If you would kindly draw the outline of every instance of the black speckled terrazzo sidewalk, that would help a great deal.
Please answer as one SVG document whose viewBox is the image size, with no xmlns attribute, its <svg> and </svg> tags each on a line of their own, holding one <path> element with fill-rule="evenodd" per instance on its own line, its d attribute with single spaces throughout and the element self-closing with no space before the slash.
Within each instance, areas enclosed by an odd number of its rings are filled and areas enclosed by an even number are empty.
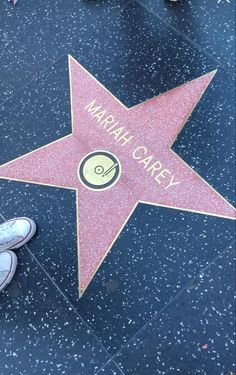
<svg viewBox="0 0 236 375">
<path fill-rule="evenodd" d="M 235 285 L 235 222 L 229 219 L 163 207 L 155 207 L 139 204 L 80 301 L 77 294 L 76 194 L 73 190 L 0 179 L 0 222 L 15 216 L 32 216 L 38 224 L 38 232 L 28 245 L 17 252 L 19 263 L 15 277 L 9 287 L 0 294 L 0 375 L 63 374 L 72 375 L 231 375 L 236 372 L 234 327 L 235 307 L 233 300 Z M 126 106 L 130 107 L 216 69 L 217 74 L 174 143 L 172 149 L 219 193 L 233 205 L 235 197 L 234 139 L 235 135 L 234 116 L 235 97 L 234 1 L 183 0 L 175 4 L 164 0 L 112 1 L 45 0 L 33 1 L 18 0 L 16 7 L 4 0 L 0 6 L 0 165 L 69 134 L 71 129 L 70 96 L 67 55 L 71 54 L 76 59 Z"/>
</svg>

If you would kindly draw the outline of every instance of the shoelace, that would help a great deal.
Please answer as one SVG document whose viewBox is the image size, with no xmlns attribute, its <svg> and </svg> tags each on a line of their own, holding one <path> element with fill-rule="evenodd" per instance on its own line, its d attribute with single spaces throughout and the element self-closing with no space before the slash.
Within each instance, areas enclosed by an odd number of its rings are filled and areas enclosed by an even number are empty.
<svg viewBox="0 0 236 375">
<path fill-rule="evenodd" d="M 1 225 L 0 226 L 0 245 L 4 245 L 9 243 L 12 242 L 13 238 L 16 242 L 22 237 L 19 235 L 14 234 L 14 232 L 12 228 L 14 226 L 15 222 L 16 221 L 11 221 L 13 222 L 8 222 Z"/>
</svg>

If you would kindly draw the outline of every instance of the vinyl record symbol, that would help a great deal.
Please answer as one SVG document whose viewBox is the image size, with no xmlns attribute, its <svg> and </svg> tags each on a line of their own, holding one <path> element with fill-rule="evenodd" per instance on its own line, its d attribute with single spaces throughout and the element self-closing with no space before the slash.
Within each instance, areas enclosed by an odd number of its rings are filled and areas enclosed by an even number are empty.
<svg viewBox="0 0 236 375">
<path fill-rule="evenodd" d="M 107 189 L 114 185 L 118 180 L 120 176 L 121 170 L 121 166 L 119 160 L 112 154 L 106 151 L 95 151 L 85 156 L 82 160 L 78 168 L 78 176 L 83 184 L 88 188 L 94 190 L 102 190 Z"/>
</svg>

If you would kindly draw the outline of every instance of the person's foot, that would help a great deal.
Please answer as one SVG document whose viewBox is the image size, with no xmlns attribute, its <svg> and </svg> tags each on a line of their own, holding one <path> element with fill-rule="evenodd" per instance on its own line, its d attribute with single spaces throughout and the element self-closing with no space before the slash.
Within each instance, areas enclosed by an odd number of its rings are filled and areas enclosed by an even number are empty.
<svg viewBox="0 0 236 375">
<path fill-rule="evenodd" d="M 35 233 L 36 229 L 36 224 L 32 219 L 25 217 L 18 217 L 20 218 L 15 218 L 8 221 L 0 225 L 0 253 L 6 250 L 11 249 L 16 249 L 22 246 L 26 243 L 32 238 Z"/>
<path fill-rule="evenodd" d="M 10 283 L 15 273 L 17 265 L 17 257 L 15 253 L 13 252 L 8 250 L 0 253 L 0 292 Z"/>
</svg>

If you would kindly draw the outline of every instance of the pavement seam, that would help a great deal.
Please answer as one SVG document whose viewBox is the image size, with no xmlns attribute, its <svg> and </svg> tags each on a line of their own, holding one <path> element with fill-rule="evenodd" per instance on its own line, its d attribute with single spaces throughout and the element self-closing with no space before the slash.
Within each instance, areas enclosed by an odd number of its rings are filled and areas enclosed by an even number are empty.
<svg viewBox="0 0 236 375">
<path fill-rule="evenodd" d="M 205 51 L 202 46 L 195 42 L 190 38 L 180 31 L 174 27 L 168 22 L 166 21 L 157 13 L 144 4 L 143 4 L 141 0 L 129 0 L 123 4 L 120 10 L 120 14 L 124 11 L 130 3 L 134 2 L 138 3 L 141 7 L 145 8 L 148 12 L 153 14 L 155 16 L 169 28 L 170 28 L 177 34 L 181 36 L 186 40 L 193 45 L 205 55 L 210 58 L 215 62 L 223 69 L 228 73 L 231 73 L 233 76 L 234 68 L 229 68 L 223 64 L 212 55 Z M 76 44 L 68 48 L 68 53 L 64 53 L 55 60 L 49 60 L 49 64 L 46 68 L 41 70 L 34 75 L 29 81 L 18 90 L 0 103 L 0 107 L 4 106 L 6 103 L 18 95 L 22 91 L 29 86 L 40 77 L 40 75 L 44 73 L 51 68 L 61 60 L 67 56 L 78 44 Z"/>
<path fill-rule="evenodd" d="M 120 353 L 121 355 L 122 350 L 130 344 L 132 340 L 134 340 L 150 323 L 154 321 L 173 303 L 187 290 L 189 286 L 197 280 L 198 280 L 201 275 L 202 275 L 221 257 L 236 243 L 235 239 L 220 253 L 206 266 L 201 269 L 196 276 L 192 278 L 190 282 L 185 285 L 178 293 L 155 314 L 127 341 L 124 345 L 122 345 L 118 351 L 112 355 L 111 360 L 115 362 L 115 357 L 117 357 Z"/>
<path fill-rule="evenodd" d="M 111 355 L 104 346 L 102 342 L 101 342 L 96 334 L 92 328 L 85 319 L 81 316 L 76 308 L 64 293 L 53 279 L 42 265 L 37 258 L 31 251 L 27 245 L 26 244 L 21 248 L 25 248 L 30 255 L 39 267 L 50 281 L 51 283 L 56 289 L 61 296 L 68 304 L 76 315 L 76 316 L 80 318 L 81 321 L 87 330 L 88 334 L 91 334 L 99 344 L 101 349 L 104 351 L 109 358 L 109 359 L 108 363 L 111 359 Z M 0 217 L 5 221 L 6 221 L 5 217 L 1 214 L 0 213 Z M 102 369 L 105 366 L 103 365 Z"/>
<path fill-rule="evenodd" d="M 117 361 L 115 361 L 111 359 L 112 360 L 110 360 L 102 367 L 93 375 L 99 375 L 99 372 L 101 375 L 101 371 L 104 369 L 105 369 L 106 366 L 111 363 L 115 364 L 115 365 L 118 369 L 120 371 L 121 375 L 125 375 L 125 374 L 120 367 L 116 362 Z"/>
<path fill-rule="evenodd" d="M 228 73 L 229 73 L 234 76 L 235 75 L 233 66 L 232 69 L 228 67 L 219 60 L 209 53 L 199 44 L 180 31 L 180 30 L 171 25 L 168 21 L 164 20 L 158 13 L 151 9 L 146 5 L 142 3 L 142 0 L 135 0 L 139 5 L 155 16 L 163 23 L 169 28 L 171 29 L 177 34 L 187 41 L 196 48 L 202 53 L 206 56 L 212 60 L 220 67 Z"/>
</svg>

